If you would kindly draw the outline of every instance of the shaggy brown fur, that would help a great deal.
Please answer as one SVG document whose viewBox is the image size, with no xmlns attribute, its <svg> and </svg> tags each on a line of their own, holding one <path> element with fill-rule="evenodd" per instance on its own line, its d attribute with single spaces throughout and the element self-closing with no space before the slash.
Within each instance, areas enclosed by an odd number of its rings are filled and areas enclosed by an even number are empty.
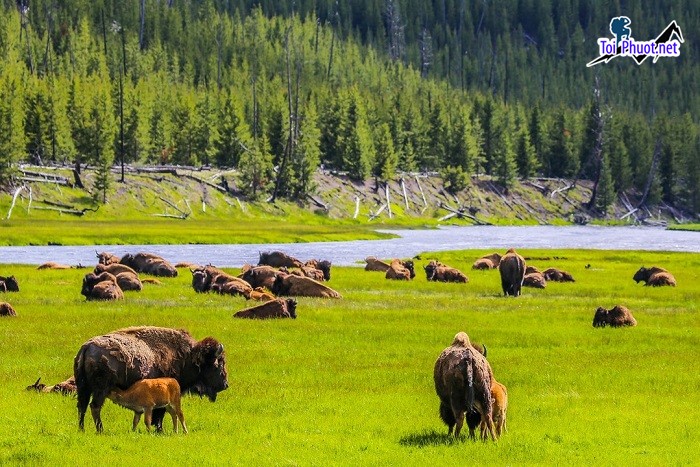
<svg viewBox="0 0 700 467">
<path fill-rule="evenodd" d="M 250 291 L 250 292 L 245 296 L 247 300 L 251 300 L 263 302 L 267 302 L 275 299 L 275 296 L 268 290 L 262 287 L 258 287 Z"/>
<path fill-rule="evenodd" d="M 391 266 L 385 262 L 378 259 L 372 256 L 370 256 L 365 259 L 366 262 L 365 271 L 374 271 L 385 272 L 389 270 Z"/>
<path fill-rule="evenodd" d="M 40 378 L 32 385 L 26 387 L 26 390 L 32 390 L 43 393 L 59 393 L 63 395 L 73 395 L 77 393 L 77 389 L 75 384 L 75 380 L 74 376 L 70 376 L 70 377 L 63 381 L 52 386 L 47 386 L 43 383 L 40 383 Z"/>
<path fill-rule="evenodd" d="M 499 266 L 499 270 L 501 278 L 502 289 L 505 296 L 510 295 L 517 297 L 521 294 L 521 289 L 525 274 L 526 265 L 524 258 L 517 253 L 512 247 L 501 259 Z"/>
<path fill-rule="evenodd" d="M 200 265 L 194 263 L 184 262 L 179 262 L 173 266 L 177 269 L 182 268 L 191 269 L 195 269 L 201 267 Z"/>
<path fill-rule="evenodd" d="M 149 284 L 158 285 L 162 285 L 162 283 L 160 280 L 153 278 L 143 278 L 145 279 L 140 279 L 143 285 L 144 284 Z"/>
<path fill-rule="evenodd" d="M 256 306 L 239 311 L 232 316 L 238 318 L 263 319 L 272 318 L 291 318 L 296 319 L 296 309 L 297 303 L 295 299 L 291 298 L 283 299 L 282 297 Z"/>
<path fill-rule="evenodd" d="M 548 268 L 542 273 L 547 281 L 564 282 L 576 282 L 572 275 L 565 271 L 560 270 L 556 268 Z"/>
<path fill-rule="evenodd" d="M 19 292 L 19 288 L 17 280 L 14 276 L 9 276 L 5 277 L 0 275 L 0 292 Z"/>
<path fill-rule="evenodd" d="M 676 286 L 676 281 L 674 276 L 664 268 L 654 267 L 649 268 L 641 267 L 635 274 L 633 278 L 637 283 L 644 281 L 646 286 Z"/>
<path fill-rule="evenodd" d="M 390 265 L 390 267 L 386 272 L 385 277 L 386 279 L 401 280 L 410 280 L 415 277 L 414 266 L 413 261 L 407 260 L 393 259 Z"/>
<path fill-rule="evenodd" d="M 139 273 L 143 273 L 163 277 L 176 277 L 178 273 L 176 268 L 171 265 L 167 260 L 155 254 L 141 252 L 134 255 L 130 254 L 126 254 L 121 258 L 120 263 L 129 266 Z"/>
<path fill-rule="evenodd" d="M 0 316 L 17 316 L 17 314 L 15 310 L 12 306 L 12 305 L 6 302 L 0 302 Z"/>
<path fill-rule="evenodd" d="M 466 333 L 460 332 L 455 337 L 451 346 L 445 349 L 440 355 L 436 361 L 434 369 L 434 381 L 436 392 L 440 400 L 440 415 L 442 419 L 448 426 L 448 434 L 452 434 L 453 428 L 455 437 L 458 437 L 464 423 L 465 415 L 473 409 L 478 411 L 486 429 L 482 433 L 482 439 L 486 439 L 487 432 L 495 440 L 494 428 L 492 416 L 492 401 L 490 392 L 492 373 L 490 366 L 484 357 L 473 348 Z"/>
<path fill-rule="evenodd" d="M 85 296 L 87 300 L 116 300 L 124 298 L 123 291 L 119 286 L 115 276 L 107 272 L 104 272 L 98 275 L 89 272 L 84 278 L 81 294 Z"/>
<path fill-rule="evenodd" d="M 58 270 L 71 269 L 71 266 L 63 264 L 57 263 L 52 261 L 43 264 L 37 267 L 37 270 L 48 269 L 56 269 Z"/>
<path fill-rule="evenodd" d="M 173 423 L 173 432 L 178 433 L 178 419 L 184 432 L 188 432 L 181 407 L 181 393 L 178 381 L 173 378 L 156 378 L 152 379 L 143 379 L 136 382 L 125 391 L 114 387 L 107 396 L 113 402 L 134 412 L 132 431 L 135 431 L 142 414 L 145 414 L 144 422 L 150 433 L 153 410 L 157 408 L 164 408 L 171 415 Z"/>
<path fill-rule="evenodd" d="M 494 264 L 490 259 L 480 258 L 475 261 L 472 266 L 472 269 L 477 270 L 489 270 L 498 267 L 494 265 Z"/>
<path fill-rule="evenodd" d="M 468 279 L 466 275 L 457 269 L 440 263 L 437 261 L 431 261 L 428 265 L 424 267 L 428 281 L 452 282 L 463 283 L 467 283 Z"/>
<path fill-rule="evenodd" d="M 318 270 L 322 271 L 324 277 L 323 278 L 324 281 L 330 281 L 331 277 L 331 269 L 332 265 L 331 261 L 325 260 L 320 260 L 312 259 L 307 261 L 304 265 L 306 267 L 311 267 Z"/>
<path fill-rule="evenodd" d="M 116 276 L 118 274 L 125 272 L 131 273 L 134 275 L 138 276 L 136 271 L 130 267 L 126 265 L 118 263 L 113 263 L 108 265 L 101 264 L 97 264 L 94 269 L 94 274 L 99 274 L 106 271 Z"/>
<path fill-rule="evenodd" d="M 508 400 L 507 399 L 507 391 L 505 386 L 494 379 L 492 374 L 491 396 L 493 400 L 492 416 L 494 423 L 496 437 L 500 437 L 507 429 L 506 424 L 506 416 Z M 481 433 L 481 437 L 485 436 L 486 426 L 481 421 L 481 416 L 477 411 L 473 411 L 467 414 L 466 419 L 468 425 L 470 438 L 475 440 L 475 428 L 479 426 Z"/>
<path fill-rule="evenodd" d="M 119 263 L 121 259 L 112 253 L 108 252 L 96 253 L 98 259 L 98 263 L 106 265 Z"/>
<path fill-rule="evenodd" d="M 250 284 L 252 288 L 263 287 L 271 289 L 277 276 L 279 271 L 273 267 L 263 265 L 265 266 L 258 266 L 250 268 L 242 272 L 239 276 L 241 278 Z"/>
<path fill-rule="evenodd" d="M 246 282 L 241 279 L 234 277 L 225 282 L 215 281 L 222 276 L 216 276 L 211 288 L 212 291 L 222 294 L 225 294 L 237 296 L 247 296 L 253 291 L 252 287 Z"/>
<path fill-rule="evenodd" d="M 197 342 L 187 331 L 174 329 L 146 326 L 121 329 L 106 335 L 93 337 L 80 348 L 74 360 L 74 372 L 77 389 L 79 421 L 80 430 L 84 429 L 84 417 L 89 404 L 98 433 L 104 430 L 100 415 L 107 394 L 114 388 L 128 388 L 137 381 L 146 378 L 171 377 L 177 379 L 183 393 L 189 392 L 208 397 L 212 402 L 216 400 L 217 394 L 228 387 L 226 366 L 223 345 L 211 336 Z M 154 424 L 159 428 L 165 411 L 161 409 L 154 411 Z"/>
<path fill-rule="evenodd" d="M 272 293 L 277 296 L 302 296 L 328 298 L 342 298 L 338 292 L 325 285 L 307 277 L 302 277 L 290 274 L 279 273 L 271 289 Z"/>
<path fill-rule="evenodd" d="M 546 288 L 546 280 L 543 274 L 539 272 L 532 272 L 534 273 L 529 273 L 524 276 L 523 282 L 523 286 L 542 289 Z"/>
<path fill-rule="evenodd" d="M 272 252 L 263 252 L 259 253 L 259 262 L 257 266 L 266 265 L 279 268 L 280 267 L 293 267 L 300 268 L 304 265 L 301 261 L 280 251 L 274 251 Z"/>
<path fill-rule="evenodd" d="M 525 273 L 526 275 L 536 273 L 541 273 L 541 272 L 537 267 L 528 265 L 526 268 Z"/>
<path fill-rule="evenodd" d="M 122 290 L 123 291 L 140 291 L 144 288 L 141 281 L 136 273 L 124 271 L 125 272 L 118 273 L 116 276 L 117 283 Z"/>
<path fill-rule="evenodd" d="M 636 326 L 637 322 L 630 310 L 625 307 L 620 305 L 617 305 L 610 310 L 600 307 L 596 310 L 593 321 L 593 327 L 604 327 L 608 325 L 612 327 L 631 326 Z"/>
</svg>

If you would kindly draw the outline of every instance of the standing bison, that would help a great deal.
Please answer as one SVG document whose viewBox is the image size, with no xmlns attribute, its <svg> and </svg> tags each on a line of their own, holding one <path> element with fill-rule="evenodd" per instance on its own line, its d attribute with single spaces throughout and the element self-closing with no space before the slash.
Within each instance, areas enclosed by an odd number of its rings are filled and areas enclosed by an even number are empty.
<svg viewBox="0 0 700 467">
<path fill-rule="evenodd" d="M 491 395 L 492 373 L 490 366 L 484 357 L 473 348 L 466 333 L 460 331 L 455 337 L 451 346 L 443 350 L 436 362 L 434 368 L 434 379 L 435 389 L 440 401 L 440 416 L 444 423 L 448 425 L 448 434 L 452 434 L 454 427 L 454 436 L 458 437 L 464 423 L 465 415 L 473 410 L 477 411 L 483 424 L 482 439 L 485 439 L 487 431 L 495 440 L 493 417 L 492 419 L 493 403 Z"/>
<path fill-rule="evenodd" d="M 507 252 L 502 258 L 498 267 L 500 273 L 503 292 L 505 296 L 510 295 L 517 297 L 521 294 L 521 289 L 524 279 L 526 267 L 525 261 L 523 257 L 516 253 L 515 249 L 511 248 Z"/>
<path fill-rule="evenodd" d="M 146 326 L 121 329 L 105 335 L 94 337 L 82 345 L 74 360 L 74 373 L 77 390 L 79 426 L 83 431 L 85 413 L 89 403 L 97 432 L 104 431 L 100 413 L 106 397 L 115 388 L 126 389 L 137 381 L 146 378 L 171 377 L 176 379 L 180 385 L 183 393 L 189 392 L 208 397 L 212 402 L 216 400 L 217 394 L 228 387 L 227 375 L 223 345 L 211 336 L 197 342 L 187 331 L 157 327 Z M 161 427 L 164 411 L 160 408 L 155 415 L 156 426 Z"/>
</svg>

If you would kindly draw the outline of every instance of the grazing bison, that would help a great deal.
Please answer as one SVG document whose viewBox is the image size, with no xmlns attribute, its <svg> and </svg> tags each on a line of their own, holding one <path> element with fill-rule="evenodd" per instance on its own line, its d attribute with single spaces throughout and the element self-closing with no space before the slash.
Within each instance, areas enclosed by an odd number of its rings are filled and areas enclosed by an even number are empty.
<svg viewBox="0 0 700 467">
<path fill-rule="evenodd" d="M 322 271 L 323 275 L 323 281 L 330 281 L 331 277 L 331 268 L 332 264 L 331 261 L 325 260 L 317 260 L 313 259 L 308 261 L 303 265 L 306 267 L 311 267 L 318 270 Z"/>
<path fill-rule="evenodd" d="M 592 325 L 595 327 L 604 327 L 608 325 L 612 327 L 631 326 L 636 326 L 637 322 L 630 311 L 625 306 L 617 305 L 609 311 L 602 307 L 598 307 L 595 313 Z"/>
<path fill-rule="evenodd" d="M 19 292 L 19 287 L 16 279 L 13 275 L 8 277 L 0 276 L 0 292 Z"/>
<path fill-rule="evenodd" d="M 120 258 L 113 254 L 113 253 L 108 252 L 96 253 L 98 259 L 98 263 L 101 264 L 105 265 L 116 264 L 120 262 Z"/>
<path fill-rule="evenodd" d="M 99 274 L 103 272 L 108 272 L 116 276 L 117 275 L 123 272 L 133 273 L 131 274 L 137 275 L 137 272 L 132 268 L 124 264 L 117 263 L 113 263 L 108 265 L 101 264 L 97 264 L 94 269 L 94 274 Z"/>
<path fill-rule="evenodd" d="M 104 272 L 98 275 L 93 273 L 89 273 L 84 276 L 81 294 L 85 296 L 87 300 L 116 300 L 124 298 L 123 291 L 119 286 L 115 276 L 107 272 Z"/>
<path fill-rule="evenodd" d="M 141 252 L 134 255 L 132 254 L 127 254 L 123 256 L 119 262 L 130 267 L 139 273 L 143 273 L 161 277 L 176 277 L 178 273 L 176 268 L 171 265 L 167 260 L 157 255 L 150 253 L 145 253 Z"/>
<path fill-rule="evenodd" d="M 132 431 L 135 431 L 142 414 L 145 414 L 144 421 L 146 428 L 150 433 L 153 411 L 157 408 L 163 408 L 171 415 L 173 423 L 173 432 L 178 433 L 178 419 L 184 432 L 188 433 L 181 407 L 181 391 L 178 381 L 173 378 L 155 378 L 151 379 L 144 379 L 137 381 L 125 391 L 114 387 L 107 396 L 113 402 L 134 412 Z"/>
<path fill-rule="evenodd" d="M 493 440 L 495 438 L 492 414 L 493 406 L 491 397 L 492 373 L 490 366 L 484 357 L 473 348 L 466 333 L 460 332 L 455 337 L 451 346 L 445 349 L 440 355 L 436 361 L 434 369 L 434 379 L 435 389 L 440 401 L 440 417 L 448 427 L 448 434 L 452 434 L 454 428 L 454 436 L 458 437 L 464 422 L 465 415 L 474 409 L 478 412 L 485 428 L 482 432 L 482 440 L 488 432 Z"/>
<path fill-rule="evenodd" d="M 643 280 L 646 286 L 676 286 L 676 281 L 674 276 L 664 268 L 656 267 L 646 268 L 642 267 L 634 274 L 633 280 L 638 283 Z"/>
<path fill-rule="evenodd" d="M 523 286 L 542 289 L 546 288 L 546 280 L 543 274 L 539 272 L 532 272 L 534 273 L 529 273 L 524 276 L 523 282 Z"/>
<path fill-rule="evenodd" d="M 276 278 L 271 290 L 274 295 L 279 296 L 302 296 L 328 298 L 342 298 L 338 292 L 325 285 L 307 277 L 303 277 L 290 274 L 286 274 L 280 273 Z"/>
<path fill-rule="evenodd" d="M 279 268 L 280 267 L 293 267 L 300 268 L 304 265 L 301 261 L 280 251 L 274 251 L 272 252 L 263 252 L 259 253 L 259 259 L 258 266 L 266 265 Z"/>
<path fill-rule="evenodd" d="M 366 264 L 365 271 L 374 271 L 385 272 L 389 270 L 391 266 L 385 262 L 382 261 L 372 256 L 370 256 L 365 259 Z"/>
<path fill-rule="evenodd" d="M 405 260 L 393 259 L 390 265 L 390 267 L 386 272 L 385 277 L 386 279 L 401 280 L 412 280 L 415 276 L 414 264 L 412 260 Z"/>
<path fill-rule="evenodd" d="M 499 266 L 499 270 L 501 278 L 502 288 L 505 296 L 510 295 L 517 297 L 521 294 L 521 289 L 524 279 L 526 266 L 524 258 L 517 253 L 512 247 L 501 259 Z"/>
<path fill-rule="evenodd" d="M 114 388 L 125 389 L 144 378 L 172 377 L 177 380 L 184 394 L 189 392 L 208 397 L 214 403 L 218 394 L 228 387 L 226 365 L 223 345 L 211 336 L 197 342 L 187 331 L 157 327 L 145 326 L 122 329 L 105 335 L 94 337 L 81 346 L 74 360 L 74 374 L 77 388 L 79 424 L 80 430 L 84 429 L 84 417 L 89 403 L 97 432 L 102 432 L 103 428 L 100 413 L 106 397 Z M 155 425 L 160 428 L 164 411 L 159 408 L 154 414 Z"/>
<path fill-rule="evenodd" d="M 468 279 L 466 275 L 457 269 L 440 263 L 436 261 L 430 261 L 430 263 L 424 267 L 428 281 L 468 283 Z"/>
<path fill-rule="evenodd" d="M 542 273 L 547 281 L 564 282 L 576 282 L 572 275 L 565 271 L 560 270 L 556 268 L 548 268 Z"/>
<path fill-rule="evenodd" d="M 40 383 L 41 378 L 38 378 L 34 384 L 27 387 L 26 390 L 33 390 L 37 392 L 46 393 L 59 393 L 63 395 L 73 395 L 77 393 L 77 389 L 75 384 L 75 380 L 74 376 L 71 376 L 65 380 L 61 382 L 51 386 L 47 386 L 43 383 Z"/>
<path fill-rule="evenodd" d="M 501 255 L 498 253 L 491 253 L 493 254 L 483 256 L 475 261 L 473 265 L 472 264 L 472 269 L 481 270 L 493 269 L 498 268 L 501 260 Z"/>
<path fill-rule="evenodd" d="M 249 308 L 239 311 L 232 316 L 238 318 L 263 319 L 272 318 L 289 318 L 296 319 L 296 309 L 297 303 L 295 299 L 291 298 L 283 299 L 284 298 L 280 298 Z"/>
<path fill-rule="evenodd" d="M 49 269 L 60 270 L 71 269 L 71 266 L 51 261 L 50 262 L 44 263 L 37 267 L 37 270 Z"/>
<path fill-rule="evenodd" d="M 17 314 L 12 305 L 6 302 L 0 302 L 0 316 L 17 316 Z"/>
</svg>

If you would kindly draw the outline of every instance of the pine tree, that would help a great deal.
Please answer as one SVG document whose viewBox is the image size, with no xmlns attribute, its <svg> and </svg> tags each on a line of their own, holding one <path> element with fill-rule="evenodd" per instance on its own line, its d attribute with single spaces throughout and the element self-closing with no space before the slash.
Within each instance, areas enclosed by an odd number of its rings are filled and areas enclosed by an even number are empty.
<svg viewBox="0 0 700 467">
<path fill-rule="evenodd" d="M 193 129 L 192 133 L 193 141 L 192 149 L 198 160 L 203 164 L 208 166 L 215 159 L 216 147 L 216 142 L 219 137 L 215 120 L 216 110 L 208 92 L 204 92 L 200 94 L 195 105 L 193 120 Z"/>
<path fill-rule="evenodd" d="M 216 162 L 219 167 L 238 167 L 242 155 L 251 145 L 252 137 L 241 107 L 238 102 L 234 97 L 233 92 L 227 92 L 219 108 L 217 116 L 218 127 L 217 132 L 219 136 L 214 142 L 215 156 Z"/>
<path fill-rule="evenodd" d="M 515 150 L 516 154 L 517 172 L 521 178 L 526 179 L 535 175 L 538 168 L 538 163 L 533 145 L 531 143 L 529 133 L 526 126 L 522 126 L 516 136 L 516 146 Z"/>
<path fill-rule="evenodd" d="M 371 132 L 367 123 L 364 108 L 361 104 L 357 90 L 351 91 L 350 99 L 344 122 L 344 127 L 342 132 L 341 149 L 343 157 L 343 167 L 351 178 L 355 180 L 364 180 L 370 175 L 371 165 L 375 156 L 374 151 L 374 146 L 372 142 Z"/>
<path fill-rule="evenodd" d="M 376 158 L 375 159 L 372 174 L 377 182 L 381 180 L 385 182 L 394 177 L 398 161 L 398 157 L 394 149 L 393 141 L 391 137 L 391 132 L 388 123 L 382 123 L 376 127 L 374 138 Z"/>
<path fill-rule="evenodd" d="M 504 127 L 497 131 L 501 135 L 494 148 L 493 160 L 494 168 L 494 174 L 499 184 L 507 190 L 511 188 L 517 174 L 516 156 L 514 151 L 509 128 L 506 126 L 507 122 L 504 122 Z"/>
<path fill-rule="evenodd" d="M 308 195 L 312 193 L 316 187 L 313 178 L 320 162 L 320 131 L 317 125 L 317 118 L 314 106 L 310 105 L 306 107 L 301 118 L 299 140 L 291 163 L 292 169 L 295 174 L 295 182 L 293 188 L 293 197 L 298 200 L 302 200 Z"/>
<path fill-rule="evenodd" d="M 611 170 L 608 158 L 604 153 L 601 162 L 601 172 L 597 190 L 597 195 L 595 201 L 595 207 L 597 211 L 603 214 L 607 214 L 610 207 L 613 203 L 615 199 L 615 193 Z"/>
<path fill-rule="evenodd" d="M 0 182 L 6 182 L 14 173 L 14 164 L 20 160 L 24 155 L 27 139 L 24 126 L 25 111 L 24 92 L 24 83 L 26 79 L 26 70 L 13 47 L 7 51 L 7 58 L 0 68 Z"/>
<path fill-rule="evenodd" d="M 240 162 L 239 179 L 241 189 L 246 196 L 251 200 L 257 200 L 272 188 L 274 181 L 274 174 L 271 154 L 267 138 L 264 134 L 254 143 L 250 149 L 242 154 Z"/>
</svg>

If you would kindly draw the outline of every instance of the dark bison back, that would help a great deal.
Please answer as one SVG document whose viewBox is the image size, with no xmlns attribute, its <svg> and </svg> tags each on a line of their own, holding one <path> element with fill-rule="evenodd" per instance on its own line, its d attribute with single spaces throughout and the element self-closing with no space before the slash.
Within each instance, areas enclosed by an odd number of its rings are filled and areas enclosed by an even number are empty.
<svg viewBox="0 0 700 467">
<path fill-rule="evenodd" d="M 502 288 L 505 295 L 519 296 L 520 294 L 525 274 L 526 266 L 524 258 L 518 254 L 512 247 L 501 259 L 499 266 L 499 270 L 501 277 Z"/>
</svg>

